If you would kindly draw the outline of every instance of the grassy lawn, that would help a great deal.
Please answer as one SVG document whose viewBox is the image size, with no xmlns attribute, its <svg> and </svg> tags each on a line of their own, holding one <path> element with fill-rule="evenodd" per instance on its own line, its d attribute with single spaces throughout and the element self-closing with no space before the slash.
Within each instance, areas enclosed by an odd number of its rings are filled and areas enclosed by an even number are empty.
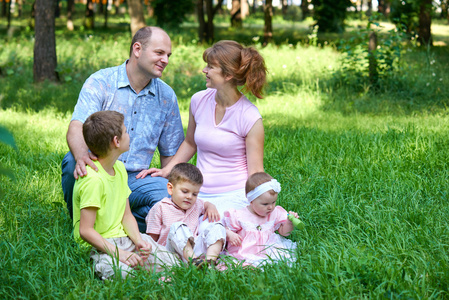
<svg viewBox="0 0 449 300">
<path fill-rule="evenodd" d="M 99 68 L 121 64 L 128 55 L 129 35 L 119 30 L 69 33 L 60 28 L 57 39 L 58 62 L 63 83 L 32 85 L 32 33 L 21 32 L 5 40 L 0 51 L 0 65 L 6 73 L 0 79 L 0 123 L 13 133 L 18 149 L 0 144 L 0 164 L 14 170 L 15 181 L 0 175 L 0 187 L 3 193 L 0 204 L 0 295 L 5 298 L 160 298 L 171 299 L 194 298 L 218 299 L 229 298 L 287 299 L 316 298 L 384 298 L 393 299 L 448 298 L 449 280 L 449 207 L 447 203 L 449 191 L 449 117 L 447 107 L 449 103 L 448 48 L 443 46 L 427 50 L 404 45 L 397 69 L 380 80 L 380 87 L 374 90 L 360 74 L 341 76 L 345 56 L 331 44 L 320 47 L 285 43 L 260 49 L 267 62 L 270 83 L 264 100 L 253 100 L 263 114 L 266 133 L 264 169 L 283 184 L 278 203 L 287 209 L 297 211 L 306 225 L 305 230 L 295 230 L 290 239 L 299 242 L 298 260 L 291 266 L 282 263 L 266 267 L 263 271 L 234 266 L 225 271 L 175 268 L 160 274 L 141 272 L 135 278 L 102 282 L 95 277 L 86 251 L 79 248 L 73 240 L 72 228 L 60 189 L 60 162 L 68 149 L 65 139 L 66 130 L 80 89 L 86 77 Z M 184 124 L 187 125 L 189 99 L 194 92 L 205 88 L 201 55 L 205 47 L 197 45 L 188 34 L 173 35 L 174 53 L 162 78 L 173 87 L 178 95 Z M 439 24 L 443 43 L 447 40 L 448 25 Z M 223 29 L 220 37 L 234 34 Z"/>
</svg>

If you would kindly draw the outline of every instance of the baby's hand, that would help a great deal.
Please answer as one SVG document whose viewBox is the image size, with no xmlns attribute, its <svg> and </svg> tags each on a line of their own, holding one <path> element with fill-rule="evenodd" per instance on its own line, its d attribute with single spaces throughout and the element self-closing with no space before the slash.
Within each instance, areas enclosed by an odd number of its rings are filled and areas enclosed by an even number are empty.
<svg viewBox="0 0 449 300">
<path fill-rule="evenodd" d="M 288 213 L 289 215 L 293 215 L 295 218 L 299 218 L 299 216 L 296 212 L 290 211 Z"/>
<path fill-rule="evenodd" d="M 229 243 L 233 246 L 241 246 L 242 238 L 241 236 L 234 232 L 228 229 L 226 231 L 226 235 L 228 243 Z"/>
</svg>

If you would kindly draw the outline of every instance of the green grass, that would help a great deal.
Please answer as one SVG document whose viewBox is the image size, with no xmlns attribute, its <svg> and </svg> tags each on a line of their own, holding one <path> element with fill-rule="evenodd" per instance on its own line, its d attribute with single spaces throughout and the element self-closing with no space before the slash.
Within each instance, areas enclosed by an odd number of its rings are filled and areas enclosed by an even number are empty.
<svg viewBox="0 0 449 300">
<path fill-rule="evenodd" d="M 9 299 L 48 298 L 151 298 L 174 299 L 202 297 L 208 299 L 239 298 L 273 299 L 332 298 L 449 299 L 449 264 L 448 195 L 449 117 L 447 111 L 449 89 L 447 72 L 449 61 L 446 47 L 437 47 L 429 51 L 404 46 L 401 66 L 381 82 L 381 88 L 374 90 L 362 79 L 348 81 L 336 75 L 341 68 L 342 54 L 331 45 L 320 47 L 286 43 L 259 49 L 265 58 L 269 72 L 269 86 L 264 100 L 252 99 L 263 115 L 266 134 L 264 164 L 267 171 L 282 183 L 279 202 L 284 208 L 298 212 L 306 225 L 306 230 L 295 230 L 290 239 L 300 242 L 298 260 L 291 267 L 284 264 L 269 266 L 262 271 L 233 266 L 225 271 L 176 268 L 161 274 L 139 272 L 135 278 L 102 282 L 94 276 L 88 254 L 73 241 L 71 223 L 64 205 L 60 183 L 60 163 L 67 150 L 65 134 L 80 88 L 89 74 L 101 68 L 122 63 L 128 54 L 128 36 L 126 32 L 112 31 L 66 33 L 62 29 L 58 36 L 57 51 L 62 83 L 34 85 L 32 81 L 32 35 L 25 31 L 5 40 L 0 51 L 0 65 L 5 73 L 0 79 L 0 124 L 12 131 L 18 150 L 0 143 L 0 163 L 14 170 L 16 181 L 0 175 L 0 187 L 4 193 L 0 203 L 0 295 Z M 174 53 L 163 77 L 178 93 L 184 125 L 187 125 L 189 99 L 193 93 L 205 87 L 201 54 L 204 49 L 186 35 L 173 35 Z M 161 275 L 170 281 L 160 280 Z"/>
</svg>

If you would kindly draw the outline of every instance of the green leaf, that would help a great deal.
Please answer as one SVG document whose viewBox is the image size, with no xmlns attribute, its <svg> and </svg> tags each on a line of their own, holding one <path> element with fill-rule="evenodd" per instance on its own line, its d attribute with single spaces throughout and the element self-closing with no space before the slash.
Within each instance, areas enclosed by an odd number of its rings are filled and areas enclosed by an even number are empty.
<svg viewBox="0 0 449 300">
<path fill-rule="evenodd" d="M 17 148 L 13 137 L 9 131 L 5 128 L 1 126 L 0 127 L 0 142 L 4 143 L 8 145 L 9 145 L 15 149 Z"/>
<path fill-rule="evenodd" d="M 12 170 L 8 168 L 4 168 L 4 167 L 0 165 L 0 175 L 4 175 L 9 177 L 13 180 L 15 180 L 15 176 Z"/>
</svg>

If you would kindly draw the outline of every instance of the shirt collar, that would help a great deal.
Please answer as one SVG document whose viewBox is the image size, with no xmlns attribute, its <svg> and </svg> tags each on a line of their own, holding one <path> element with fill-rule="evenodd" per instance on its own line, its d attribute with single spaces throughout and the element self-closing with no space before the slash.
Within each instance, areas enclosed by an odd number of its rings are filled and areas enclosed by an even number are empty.
<svg viewBox="0 0 449 300">
<path fill-rule="evenodd" d="M 126 66 L 129 60 L 127 60 L 119 67 L 118 82 L 118 88 L 131 87 L 127 74 L 126 70 Z M 149 93 L 154 96 L 156 94 L 157 86 L 157 78 L 153 78 L 150 82 L 143 90 L 144 94 L 148 94 Z"/>
<path fill-rule="evenodd" d="M 171 199 L 171 198 L 166 197 L 161 200 L 161 202 L 163 202 L 172 206 L 176 208 L 177 210 L 184 211 L 184 210 L 175 204 Z M 195 205 L 196 206 L 199 199 L 196 200 L 198 201 L 187 210 L 185 212 L 186 214 L 194 209 Z"/>
</svg>

